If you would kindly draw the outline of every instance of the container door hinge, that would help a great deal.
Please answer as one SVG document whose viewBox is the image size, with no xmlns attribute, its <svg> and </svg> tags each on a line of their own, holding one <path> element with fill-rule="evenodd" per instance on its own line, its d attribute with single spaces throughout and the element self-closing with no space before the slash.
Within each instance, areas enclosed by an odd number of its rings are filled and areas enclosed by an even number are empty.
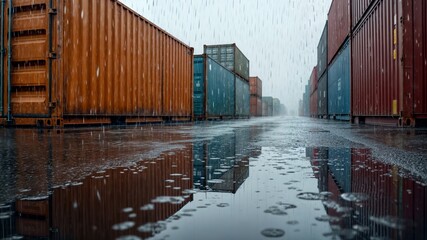
<svg viewBox="0 0 427 240">
<path fill-rule="evenodd" d="M 56 52 L 50 52 L 48 55 L 49 58 L 52 59 L 56 59 L 57 57 L 57 56 Z"/>
<path fill-rule="evenodd" d="M 50 8 L 48 11 L 49 15 L 57 15 L 57 9 L 55 8 Z"/>
</svg>

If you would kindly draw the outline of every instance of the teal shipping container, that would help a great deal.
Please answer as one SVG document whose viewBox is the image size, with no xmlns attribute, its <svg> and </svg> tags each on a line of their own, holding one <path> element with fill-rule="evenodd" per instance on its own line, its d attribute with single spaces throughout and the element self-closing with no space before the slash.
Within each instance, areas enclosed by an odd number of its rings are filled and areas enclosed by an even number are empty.
<svg viewBox="0 0 427 240">
<path fill-rule="evenodd" d="M 248 82 L 242 78 L 237 75 L 235 75 L 235 94 L 236 92 L 235 99 L 235 117 L 240 118 L 249 118 L 250 114 L 250 87 Z"/>
<path fill-rule="evenodd" d="M 273 116 L 279 116 L 280 114 L 280 104 L 281 104 L 279 99 L 277 98 L 273 98 Z"/>
<path fill-rule="evenodd" d="M 206 55 L 196 55 L 194 58 L 194 94 L 193 98 L 194 106 L 194 118 L 197 120 L 214 119 L 233 118 L 235 114 L 235 75 L 227 69 Z M 248 98 L 248 104 L 249 102 L 249 95 Z M 248 87 L 247 86 L 249 92 L 249 85 Z"/>
<path fill-rule="evenodd" d="M 328 70 L 328 113 L 330 119 L 343 120 L 350 120 L 350 64 L 350 44 L 348 39 L 339 52 L 336 57 L 331 63 Z"/>
<path fill-rule="evenodd" d="M 273 116 L 273 98 L 271 97 L 262 97 L 263 112 L 263 116 Z"/>
<path fill-rule="evenodd" d="M 222 45 L 214 45 L 204 46 L 204 53 L 206 54 L 216 61 L 241 77 L 249 82 L 249 61 L 246 57 L 235 44 L 224 44 Z"/>
</svg>

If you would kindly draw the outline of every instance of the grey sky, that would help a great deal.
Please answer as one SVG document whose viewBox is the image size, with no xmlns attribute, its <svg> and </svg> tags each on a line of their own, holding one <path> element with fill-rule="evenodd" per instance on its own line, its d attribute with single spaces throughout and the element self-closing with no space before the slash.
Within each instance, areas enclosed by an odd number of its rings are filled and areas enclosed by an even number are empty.
<svg viewBox="0 0 427 240">
<path fill-rule="evenodd" d="M 317 45 L 325 23 L 331 0 L 240 0 L 236 1 L 224 0 L 120 0 L 124 3 L 154 23 L 195 49 L 195 53 L 202 53 L 204 44 L 236 43 L 241 50 L 250 59 L 250 75 L 260 77 L 263 81 L 263 95 L 277 97 L 292 111 L 296 112 L 298 107 L 298 101 L 302 96 L 303 90 L 317 61 Z"/>
</svg>

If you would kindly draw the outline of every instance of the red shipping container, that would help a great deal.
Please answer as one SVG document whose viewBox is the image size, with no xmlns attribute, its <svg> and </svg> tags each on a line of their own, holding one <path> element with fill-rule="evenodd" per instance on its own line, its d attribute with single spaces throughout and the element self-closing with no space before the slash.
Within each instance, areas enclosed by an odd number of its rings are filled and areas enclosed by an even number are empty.
<svg viewBox="0 0 427 240">
<path fill-rule="evenodd" d="M 369 7 L 375 0 L 352 0 L 351 3 L 351 18 L 352 28 L 356 27 L 359 22 L 362 18 L 364 14 L 368 9 Z"/>
<path fill-rule="evenodd" d="M 258 77 L 250 77 L 249 81 L 250 83 L 250 94 L 258 97 L 262 97 L 262 80 Z"/>
<path fill-rule="evenodd" d="M 427 52 L 427 2 L 420 0 L 392 0 L 388 1 L 378 0 L 370 10 L 363 22 L 354 29 L 352 39 L 352 114 L 356 122 L 377 123 L 389 123 L 401 126 L 415 126 L 415 119 L 427 119 L 427 85 L 426 76 L 427 66 L 426 62 Z"/>
<path fill-rule="evenodd" d="M 350 0 L 333 0 L 333 1 L 328 14 L 328 63 L 331 63 L 338 51 L 345 41 L 349 35 L 351 26 L 350 21 Z"/>
<path fill-rule="evenodd" d="M 262 116 L 262 98 L 255 96 L 251 95 L 250 100 L 250 108 L 251 116 Z"/>
<path fill-rule="evenodd" d="M 316 91 L 317 91 L 318 85 L 318 70 L 317 66 L 313 68 L 310 78 L 310 86 L 311 84 L 310 94 L 311 94 Z"/>
<path fill-rule="evenodd" d="M 310 99 L 310 113 L 311 117 L 316 118 L 318 117 L 318 94 L 317 89 L 311 94 Z"/>
</svg>

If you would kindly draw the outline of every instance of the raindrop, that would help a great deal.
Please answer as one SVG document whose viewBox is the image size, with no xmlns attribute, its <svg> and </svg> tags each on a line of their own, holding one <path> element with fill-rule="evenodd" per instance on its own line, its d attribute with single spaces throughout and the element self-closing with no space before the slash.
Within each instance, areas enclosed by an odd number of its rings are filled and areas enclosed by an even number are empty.
<svg viewBox="0 0 427 240">
<path fill-rule="evenodd" d="M 289 225 L 295 225 L 299 224 L 299 222 L 295 220 L 292 220 L 285 222 Z"/>
<path fill-rule="evenodd" d="M 145 205 L 140 208 L 140 210 L 145 211 L 154 210 L 154 204 L 147 204 Z"/>
<path fill-rule="evenodd" d="M 281 209 L 277 206 L 272 206 L 270 207 L 263 212 L 271 214 L 273 215 L 282 216 L 286 215 L 288 214 L 284 211 L 286 210 Z"/>
<path fill-rule="evenodd" d="M 165 230 L 166 230 L 166 224 L 164 223 L 146 223 L 138 228 L 138 231 L 141 232 L 149 232 L 157 234 Z"/>
<path fill-rule="evenodd" d="M 221 203 L 216 205 L 218 206 L 216 207 L 222 207 L 220 208 L 227 207 L 230 205 L 227 203 Z"/>
<path fill-rule="evenodd" d="M 130 208 L 125 208 L 122 210 L 124 213 L 128 213 L 133 211 L 133 208 L 129 207 Z"/>
<path fill-rule="evenodd" d="M 275 228 L 268 228 L 264 230 L 260 233 L 264 236 L 270 238 L 277 238 L 281 237 L 285 235 L 285 231 L 281 229 Z"/>
</svg>

